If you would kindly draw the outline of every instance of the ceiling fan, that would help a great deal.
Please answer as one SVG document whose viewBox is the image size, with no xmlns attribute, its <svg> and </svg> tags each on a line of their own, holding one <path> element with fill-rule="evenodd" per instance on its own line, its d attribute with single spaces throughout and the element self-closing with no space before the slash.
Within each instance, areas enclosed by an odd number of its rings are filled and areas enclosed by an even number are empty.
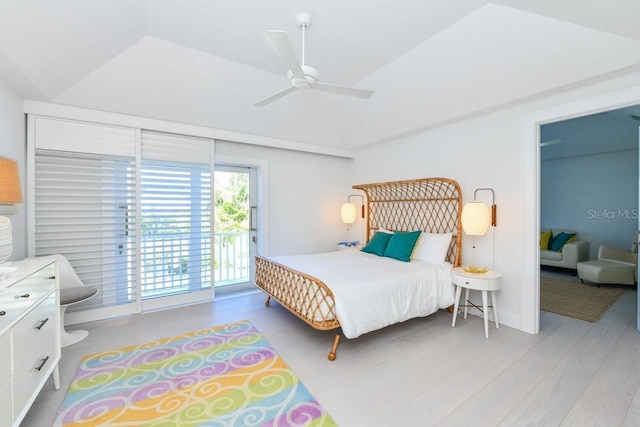
<svg viewBox="0 0 640 427">
<path fill-rule="evenodd" d="M 296 16 L 296 22 L 298 26 L 302 31 L 302 60 L 299 62 L 286 31 L 270 30 L 265 33 L 276 52 L 283 60 L 289 68 L 287 79 L 292 83 L 290 87 L 274 94 L 254 104 L 254 106 L 264 106 L 270 104 L 278 99 L 299 89 L 317 89 L 338 94 L 362 98 L 369 98 L 373 95 L 374 91 L 363 89 L 320 82 L 318 71 L 305 63 L 305 38 L 306 30 L 311 26 L 311 16 L 307 13 L 301 13 Z"/>
</svg>

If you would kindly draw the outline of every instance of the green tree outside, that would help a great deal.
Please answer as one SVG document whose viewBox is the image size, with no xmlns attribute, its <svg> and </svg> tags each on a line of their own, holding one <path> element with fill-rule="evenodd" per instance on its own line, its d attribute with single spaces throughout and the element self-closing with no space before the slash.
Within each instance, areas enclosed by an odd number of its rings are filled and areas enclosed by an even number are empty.
<svg viewBox="0 0 640 427">
<path fill-rule="evenodd" d="M 214 228 L 216 233 L 224 233 L 246 231 L 249 227 L 249 207 L 248 174 L 244 173 L 220 172 L 215 172 L 215 217 Z"/>
</svg>

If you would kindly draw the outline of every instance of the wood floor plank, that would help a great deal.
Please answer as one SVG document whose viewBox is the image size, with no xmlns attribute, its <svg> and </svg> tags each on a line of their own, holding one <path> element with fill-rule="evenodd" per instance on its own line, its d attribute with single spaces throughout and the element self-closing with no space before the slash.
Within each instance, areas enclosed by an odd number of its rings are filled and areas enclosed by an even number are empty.
<svg viewBox="0 0 640 427">
<path fill-rule="evenodd" d="M 437 425 L 454 427 L 467 424 L 480 425 L 497 425 L 508 415 L 509 411 L 530 393 L 539 383 L 573 348 L 580 339 L 586 334 L 590 327 L 584 322 L 567 318 L 565 322 L 551 322 L 542 329 L 539 337 L 539 343 L 520 358 L 516 360 L 499 375 L 492 379 L 465 401 L 461 401 L 459 406 Z M 501 402 L 497 406 L 494 402 Z"/>
<path fill-rule="evenodd" d="M 250 320 L 339 424 L 344 427 L 356 426 L 497 425 L 598 425 L 604 419 L 607 426 L 636 426 L 640 417 L 640 334 L 634 329 L 636 292 L 628 290 L 596 324 L 541 312 L 541 334 L 530 335 L 505 326 L 490 331 L 490 338 L 485 340 L 482 318 L 475 316 L 460 320 L 451 328 L 451 314 L 443 311 L 423 319 L 416 319 L 340 343 L 336 362 L 327 361 L 334 333 L 316 331 L 278 305 L 264 307 L 265 295 L 258 292 L 218 297 L 214 302 L 81 325 L 91 333 L 84 341 L 64 349 L 60 365 L 62 389 L 56 392 L 49 380 L 22 425 L 30 427 L 50 427 L 82 356 L 89 354 L 239 320 Z"/>
<path fill-rule="evenodd" d="M 592 326 L 582 339 L 575 346 L 558 364 L 523 401 L 516 405 L 500 426 L 524 425 L 560 425 L 576 403 L 587 386 L 591 381 L 615 344 L 624 331 L 629 320 L 625 305 L 619 301 L 610 308 L 610 313 Z"/>
<path fill-rule="evenodd" d="M 636 427 L 638 424 L 638 420 L 640 420 L 640 384 L 636 388 L 636 389 L 630 405 L 627 412 L 622 424 L 622 427 Z"/>
<path fill-rule="evenodd" d="M 540 337 L 529 335 L 522 335 L 518 332 L 505 327 L 499 334 L 494 333 L 488 341 L 480 331 L 479 334 L 484 342 L 476 344 L 476 347 L 484 347 L 487 351 L 481 353 L 460 349 L 466 356 L 463 362 L 446 377 L 437 382 L 428 382 L 424 392 L 414 397 L 398 411 L 387 415 L 384 419 L 389 425 L 401 415 L 407 425 L 435 425 L 457 409 L 464 402 L 472 396 L 485 388 L 494 378 L 498 376 L 508 367 L 537 345 Z M 481 320 L 476 320 L 482 324 Z"/>
<path fill-rule="evenodd" d="M 629 324 L 614 346 L 585 390 L 562 424 L 568 426 L 581 425 L 622 425 L 633 398 L 640 380 L 640 342 L 637 338 L 638 332 L 633 325 Z M 636 418 L 636 422 L 640 423 L 640 418 Z"/>
</svg>

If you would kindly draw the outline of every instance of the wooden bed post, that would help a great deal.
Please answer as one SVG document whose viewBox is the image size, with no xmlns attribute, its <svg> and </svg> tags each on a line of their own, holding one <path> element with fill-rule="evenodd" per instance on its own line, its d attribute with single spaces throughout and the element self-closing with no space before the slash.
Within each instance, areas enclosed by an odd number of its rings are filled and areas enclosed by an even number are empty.
<svg viewBox="0 0 640 427">
<path fill-rule="evenodd" d="M 329 351 L 328 359 L 333 362 L 336 358 L 336 354 L 337 346 L 338 346 L 341 335 L 341 329 L 339 329 L 334 339 L 333 345 L 330 352 Z"/>
</svg>

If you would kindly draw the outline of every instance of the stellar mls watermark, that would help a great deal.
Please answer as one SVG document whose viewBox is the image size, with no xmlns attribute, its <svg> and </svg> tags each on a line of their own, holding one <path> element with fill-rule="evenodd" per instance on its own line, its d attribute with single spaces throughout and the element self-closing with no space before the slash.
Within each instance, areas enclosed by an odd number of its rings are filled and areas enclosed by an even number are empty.
<svg viewBox="0 0 640 427">
<path fill-rule="evenodd" d="M 620 219 L 638 219 L 638 209 L 605 209 L 589 209 L 587 212 L 587 219 L 617 220 Z"/>
</svg>

